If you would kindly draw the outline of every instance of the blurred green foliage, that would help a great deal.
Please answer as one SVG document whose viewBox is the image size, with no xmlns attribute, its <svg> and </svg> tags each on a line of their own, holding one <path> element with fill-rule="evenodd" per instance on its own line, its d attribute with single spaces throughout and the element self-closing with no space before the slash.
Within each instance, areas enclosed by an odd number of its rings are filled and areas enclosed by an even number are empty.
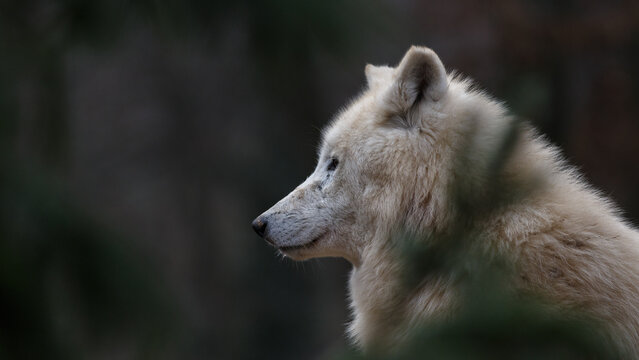
<svg viewBox="0 0 639 360">
<path fill-rule="evenodd" d="M 506 291 L 509 285 L 501 279 L 500 270 L 475 276 L 462 293 L 464 300 L 463 306 L 453 319 L 445 323 L 428 324 L 415 331 L 408 343 L 391 353 L 377 354 L 364 354 L 353 352 L 336 358 L 340 359 L 508 359 L 616 359 L 621 357 L 602 340 L 602 336 L 594 330 L 592 322 L 585 320 L 576 320 L 550 310 L 542 302 L 518 298 Z"/>
<path fill-rule="evenodd" d="M 0 330 L 0 348 L 5 358 L 35 358 L 68 359 L 96 356 L 94 348 L 106 347 L 112 339 L 132 334 L 141 341 L 133 349 L 141 358 L 160 354 L 170 332 L 171 316 L 167 294 L 160 290 L 160 280 L 154 276 L 150 263 L 114 235 L 83 215 L 65 200 L 61 194 L 36 176 L 18 175 L 3 173 L 0 182 L 1 209 L 0 213 L 0 316 L 2 323 Z"/>
</svg>

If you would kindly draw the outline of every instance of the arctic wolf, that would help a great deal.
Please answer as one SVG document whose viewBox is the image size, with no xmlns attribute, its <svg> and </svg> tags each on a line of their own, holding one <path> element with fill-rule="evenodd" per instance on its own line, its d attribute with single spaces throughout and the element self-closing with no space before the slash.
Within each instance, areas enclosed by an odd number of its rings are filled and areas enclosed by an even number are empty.
<svg viewBox="0 0 639 360">
<path fill-rule="evenodd" d="M 483 175 L 474 169 L 490 161 L 515 121 L 499 103 L 473 88 L 468 81 L 447 73 L 438 56 L 428 48 L 412 47 L 396 67 L 366 65 L 367 89 L 334 119 L 324 132 L 316 169 L 303 183 L 252 222 L 256 232 L 285 255 L 298 261 L 316 257 L 343 257 L 353 265 L 349 286 L 354 318 L 349 329 L 351 336 L 365 349 L 382 344 L 390 346 L 400 343 L 414 326 L 428 320 L 448 315 L 455 309 L 455 284 L 445 275 L 428 276 L 411 292 L 400 291 L 403 267 L 398 260 L 394 235 L 397 231 L 415 234 L 445 233 L 455 226 L 451 198 L 452 184 L 461 179 L 477 180 Z M 522 126 L 499 173 L 505 184 L 531 185 L 527 195 L 480 219 L 483 251 L 511 260 L 514 264 L 513 288 L 541 294 L 562 309 L 578 309 L 604 324 L 613 340 L 630 355 L 639 356 L 639 233 L 621 219 L 613 205 L 590 187 L 562 160 L 557 150 L 527 126 Z M 459 168 L 458 154 L 467 154 L 467 166 Z"/>
</svg>

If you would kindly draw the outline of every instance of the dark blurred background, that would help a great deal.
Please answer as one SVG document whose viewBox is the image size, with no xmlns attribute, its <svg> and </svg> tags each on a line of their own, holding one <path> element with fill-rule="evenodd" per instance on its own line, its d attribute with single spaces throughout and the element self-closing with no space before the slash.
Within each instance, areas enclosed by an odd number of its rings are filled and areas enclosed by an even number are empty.
<svg viewBox="0 0 639 360">
<path fill-rule="evenodd" d="M 627 1 L 420 1 L 201 1 L 25 0 L 0 2 L 0 306 L 0 358 L 189 359 L 322 359 L 341 353 L 348 345 L 343 332 L 349 317 L 346 290 L 349 266 L 343 259 L 323 259 L 298 264 L 281 258 L 252 232 L 250 221 L 287 193 L 312 171 L 321 127 L 366 84 L 363 71 L 365 63 L 396 65 L 411 44 L 430 46 L 448 67 L 469 75 L 514 112 L 536 124 L 596 186 L 612 197 L 635 225 L 639 219 L 639 105 L 639 2 Z"/>
</svg>

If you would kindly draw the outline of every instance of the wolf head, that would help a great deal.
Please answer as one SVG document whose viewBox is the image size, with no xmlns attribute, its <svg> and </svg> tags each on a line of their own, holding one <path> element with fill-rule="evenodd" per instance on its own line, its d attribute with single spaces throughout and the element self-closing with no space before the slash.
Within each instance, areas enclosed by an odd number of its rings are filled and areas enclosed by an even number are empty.
<svg viewBox="0 0 639 360">
<path fill-rule="evenodd" d="M 445 183 L 437 180 L 447 178 L 456 137 L 468 126 L 458 119 L 467 118 L 463 113 L 473 107 L 473 96 L 465 96 L 466 87 L 448 77 L 440 59 L 432 50 L 422 47 L 412 47 L 396 68 L 367 65 L 365 70 L 368 87 L 350 106 L 340 113 L 324 132 L 317 165 L 313 173 L 300 185 L 271 208 L 254 220 L 253 227 L 257 233 L 287 256 L 297 260 L 328 256 L 344 257 L 357 267 L 366 253 L 388 239 L 391 232 L 408 226 L 412 231 L 436 226 L 437 213 L 444 205 Z M 501 112 L 499 106 L 495 106 L 493 112 Z"/>
</svg>

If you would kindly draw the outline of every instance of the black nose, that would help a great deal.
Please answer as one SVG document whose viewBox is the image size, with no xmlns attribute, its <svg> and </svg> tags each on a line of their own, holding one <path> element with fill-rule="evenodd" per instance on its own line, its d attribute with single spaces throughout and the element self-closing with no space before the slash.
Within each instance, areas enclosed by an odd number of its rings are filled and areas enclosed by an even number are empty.
<svg viewBox="0 0 639 360">
<path fill-rule="evenodd" d="M 263 238 L 268 224 L 266 220 L 259 217 L 252 222 L 252 226 L 255 231 L 259 236 Z"/>
</svg>

